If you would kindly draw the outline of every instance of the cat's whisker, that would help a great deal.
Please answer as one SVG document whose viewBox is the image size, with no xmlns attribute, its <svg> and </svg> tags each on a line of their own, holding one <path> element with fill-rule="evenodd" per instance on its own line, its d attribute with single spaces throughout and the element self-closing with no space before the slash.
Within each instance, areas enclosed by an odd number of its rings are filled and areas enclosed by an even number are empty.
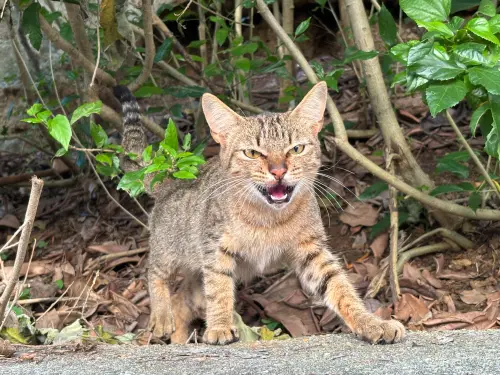
<svg viewBox="0 0 500 375">
<path fill-rule="evenodd" d="M 202 190 L 201 195 L 204 195 L 205 193 L 219 185 L 232 181 L 233 181 L 244 178 L 243 176 L 231 176 L 233 177 L 226 178 L 215 182 Z"/>
<path fill-rule="evenodd" d="M 309 178 L 305 178 L 312 184 L 313 188 L 317 188 L 328 201 L 338 214 L 337 205 L 342 211 L 342 207 L 336 199 L 330 192 L 320 185 L 319 185 L 317 180 L 315 179 Z M 331 198 L 335 201 L 335 205 L 329 197 L 331 194 Z"/>
<path fill-rule="evenodd" d="M 352 206 L 346 199 L 341 196 L 334 190 L 327 185 L 321 182 L 322 181 L 315 180 L 315 186 L 321 186 L 328 194 L 337 204 L 339 208 L 343 211 L 343 209 L 341 205 L 335 197 L 336 196 L 337 196 L 343 201 L 350 206 Z"/>
<path fill-rule="evenodd" d="M 331 180 L 335 182 L 347 190 L 357 199 L 359 199 L 357 195 L 350 189 L 344 185 L 341 181 L 336 178 L 333 177 L 326 174 L 320 173 L 318 171 L 317 175 L 322 176 Z"/>
<path fill-rule="evenodd" d="M 345 168 L 339 167 L 337 166 L 338 162 L 333 165 L 327 168 L 323 167 L 321 167 L 320 166 L 319 171 L 323 172 L 334 169 L 339 169 L 347 172 L 351 174 L 355 174 L 356 173 Z"/>
<path fill-rule="evenodd" d="M 251 193 L 251 189 L 255 187 L 256 186 L 252 183 L 250 184 L 245 186 L 241 195 L 240 196 L 240 197 L 236 203 L 237 206 L 238 204 L 243 197 L 244 197 L 244 199 L 240 207 L 240 209 L 238 213 L 238 222 L 240 219 L 241 213 L 247 199 L 247 197 L 249 197 Z"/>
<path fill-rule="evenodd" d="M 328 207 L 321 197 L 313 190 L 315 189 L 309 186 L 307 184 L 306 187 L 312 195 L 317 197 L 322 203 L 327 213 L 328 219 L 328 226 L 329 228 L 331 224 L 330 217 Z"/>
<path fill-rule="evenodd" d="M 210 193 L 201 203 L 203 203 L 209 200 L 210 199 L 215 199 L 215 198 L 220 196 L 234 187 L 243 182 L 247 179 L 243 178 L 242 178 L 240 179 L 231 181 L 221 186 L 220 186 Z M 224 189 L 221 193 L 215 194 L 218 191 L 222 189 Z"/>
</svg>

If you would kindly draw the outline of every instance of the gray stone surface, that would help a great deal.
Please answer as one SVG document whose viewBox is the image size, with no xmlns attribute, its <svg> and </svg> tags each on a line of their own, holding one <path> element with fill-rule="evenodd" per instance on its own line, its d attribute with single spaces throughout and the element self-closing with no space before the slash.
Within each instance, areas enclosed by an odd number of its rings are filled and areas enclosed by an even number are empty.
<svg viewBox="0 0 500 375">
<path fill-rule="evenodd" d="M 500 374 L 500 330 L 485 331 L 467 331 L 420 333 L 410 333 L 402 343 L 391 345 L 371 345 L 358 340 L 351 335 L 328 335 L 282 341 L 247 344 L 235 344 L 225 347 L 213 347 L 204 345 L 164 346 L 155 345 L 144 347 L 122 346 L 100 346 L 89 352 L 70 352 L 66 351 L 38 353 L 35 361 L 0 360 L 0 374 L 18 375 L 67 374 L 78 375 L 97 374 L 101 375 L 116 374 L 124 375 L 169 374 L 322 374 L 456 374 L 479 375 Z"/>
</svg>

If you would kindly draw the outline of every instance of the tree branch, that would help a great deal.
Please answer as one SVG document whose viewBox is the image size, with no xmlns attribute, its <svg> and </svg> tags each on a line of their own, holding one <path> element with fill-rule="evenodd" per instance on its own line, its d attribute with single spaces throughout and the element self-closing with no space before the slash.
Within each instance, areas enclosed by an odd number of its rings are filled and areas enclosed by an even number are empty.
<svg viewBox="0 0 500 375">
<path fill-rule="evenodd" d="M 470 208 L 436 198 L 422 192 L 416 189 L 387 172 L 371 161 L 358 151 L 345 140 L 335 137 L 328 137 L 331 141 L 335 143 L 339 149 L 357 163 L 365 168 L 377 177 L 396 187 L 400 191 L 412 197 L 426 205 L 435 209 L 451 214 L 471 219 L 482 220 L 500 220 L 500 210 L 486 209 L 479 209 L 475 211 Z"/>
<path fill-rule="evenodd" d="M 81 13 L 80 5 L 64 2 L 67 12 L 68 16 L 68 20 L 74 35 L 76 44 L 78 49 L 88 61 L 93 61 L 94 59 L 91 46 L 85 29 L 85 25 Z"/>
<path fill-rule="evenodd" d="M 92 74 L 96 68 L 94 63 L 86 58 L 81 52 L 66 41 L 60 35 L 45 19 L 41 14 L 39 17 L 41 29 L 51 42 L 70 56 L 74 63 L 80 66 L 88 72 Z M 96 74 L 97 79 L 108 86 L 116 86 L 116 80 L 109 74 L 97 67 Z"/>
<path fill-rule="evenodd" d="M 147 81 L 151 73 L 154 61 L 155 52 L 155 48 L 153 34 L 153 15 L 151 3 L 151 0 L 142 0 L 143 6 L 143 22 L 144 28 L 145 50 L 145 60 L 143 69 L 141 73 L 134 82 L 129 85 L 129 88 L 132 92 L 138 89 L 143 83 Z"/>
<path fill-rule="evenodd" d="M 304 71 L 310 82 L 314 83 L 318 83 L 318 78 L 306 59 L 300 50 L 284 30 L 275 18 L 269 9 L 264 0 L 256 0 L 256 6 L 260 14 L 285 45 L 295 60 L 297 61 Z M 327 109 L 334 126 L 335 131 L 335 135 L 341 139 L 347 139 L 347 134 L 343 124 L 342 118 L 330 96 L 327 97 Z"/>
<path fill-rule="evenodd" d="M 44 184 L 43 180 L 33 177 L 32 182 L 32 187 L 25 217 L 23 229 L 21 233 L 18 247 L 15 261 L 10 279 L 6 282 L 6 286 L 0 298 L 0 319 L 3 319 L 6 307 L 20 273 L 25 257 L 37 211 L 39 201 Z"/>
<path fill-rule="evenodd" d="M 448 110 L 446 110 L 446 116 L 449 123 L 455 132 L 459 142 L 460 142 L 467 151 L 470 156 L 482 175 L 491 187 L 498 197 L 500 197 L 500 193 L 497 187 L 489 175 L 487 171 L 467 141 L 464 137 L 461 132 Z"/>
</svg>

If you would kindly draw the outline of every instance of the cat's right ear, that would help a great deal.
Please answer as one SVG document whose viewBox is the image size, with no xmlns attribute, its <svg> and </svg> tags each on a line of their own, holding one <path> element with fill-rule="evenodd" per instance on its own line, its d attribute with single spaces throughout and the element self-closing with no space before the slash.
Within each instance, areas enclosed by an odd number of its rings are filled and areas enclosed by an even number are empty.
<svg viewBox="0 0 500 375">
<path fill-rule="evenodd" d="M 219 144 L 224 145 L 225 141 L 225 137 L 229 130 L 242 120 L 242 117 L 236 113 L 215 96 L 206 92 L 202 97 L 202 106 L 205 117 L 210 128 L 213 139 Z"/>
</svg>

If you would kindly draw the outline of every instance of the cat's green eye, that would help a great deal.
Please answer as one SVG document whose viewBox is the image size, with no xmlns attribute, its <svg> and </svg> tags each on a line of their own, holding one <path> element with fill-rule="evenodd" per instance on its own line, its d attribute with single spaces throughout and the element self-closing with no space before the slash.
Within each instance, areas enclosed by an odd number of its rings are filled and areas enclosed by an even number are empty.
<svg viewBox="0 0 500 375">
<path fill-rule="evenodd" d="M 243 151 L 244 155 L 248 157 L 248 158 L 255 159 L 259 158 L 262 154 L 259 152 L 254 150 L 248 149 Z"/>
<path fill-rule="evenodd" d="M 305 146 L 303 145 L 296 145 L 288 152 L 291 154 L 301 154 L 304 150 Z"/>
</svg>

